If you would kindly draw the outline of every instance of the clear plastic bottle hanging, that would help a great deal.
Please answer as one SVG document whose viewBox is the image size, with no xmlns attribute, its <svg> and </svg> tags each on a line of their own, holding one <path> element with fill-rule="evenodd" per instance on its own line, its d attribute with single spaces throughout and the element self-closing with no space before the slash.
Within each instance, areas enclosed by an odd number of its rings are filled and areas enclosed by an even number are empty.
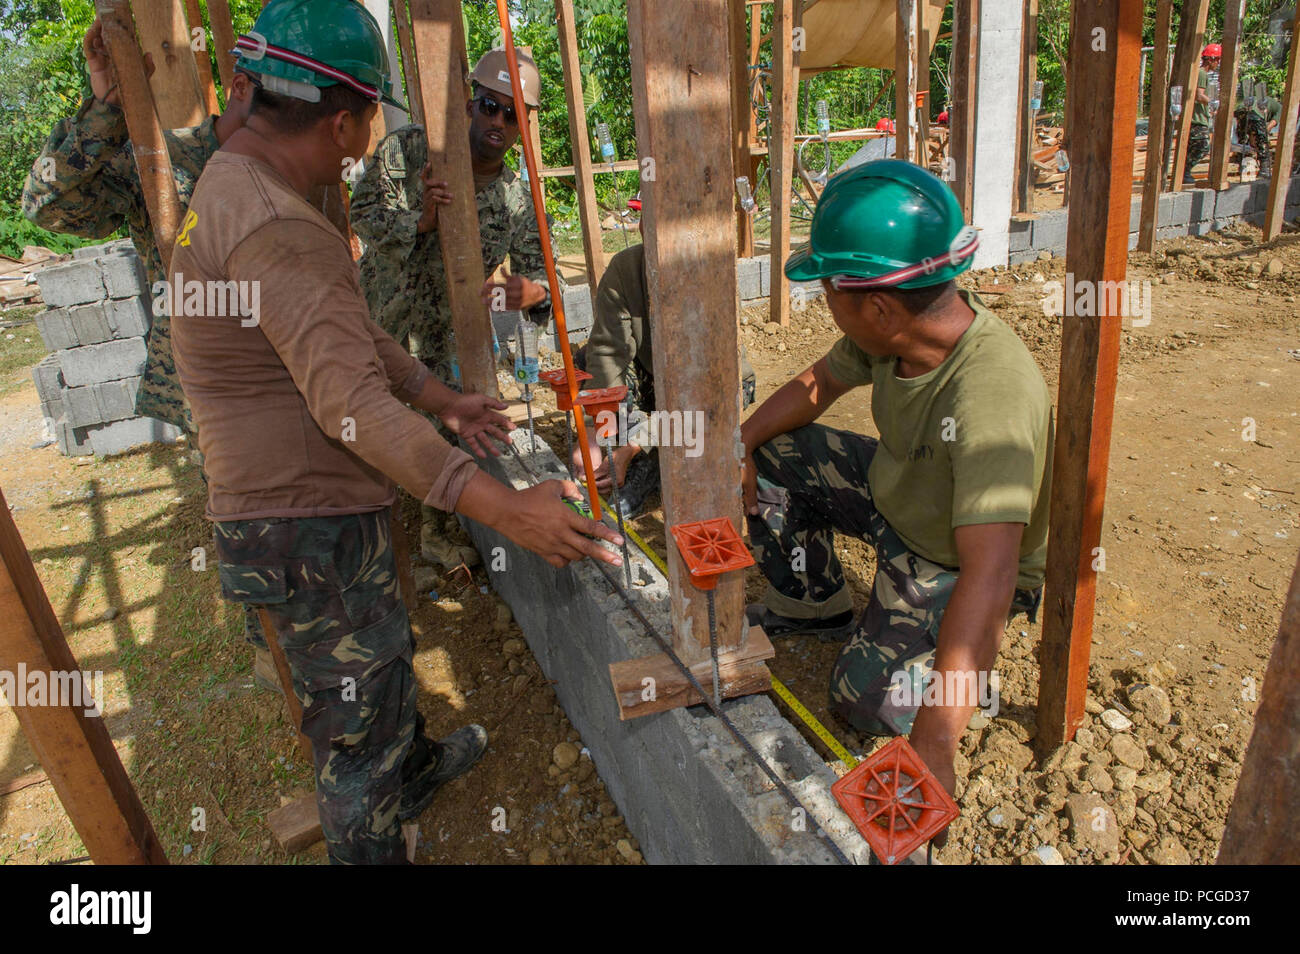
<svg viewBox="0 0 1300 954">
<path fill-rule="evenodd" d="M 516 334 L 515 378 L 524 387 L 526 392 L 531 390 L 531 386 L 539 382 L 538 331 L 538 325 L 522 316 L 517 323 Z"/>
<path fill-rule="evenodd" d="M 1217 113 L 1220 105 L 1220 90 L 1219 75 L 1217 71 L 1207 73 L 1207 79 L 1206 92 L 1209 101 L 1207 107 L 1209 112 L 1212 117 Z"/>
<path fill-rule="evenodd" d="M 1032 84 L 1032 91 L 1030 99 L 1030 106 L 1031 110 L 1037 111 L 1041 109 L 1044 84 L 1040 79 Z"/>
<path fill-rule="evenodd" d="M 753 213 L 756 207 L 756 204 L 748 177 L 742 176 L 736 179 L 736 188 L 741 208 L 747 213 Z"/>
<path fill-rule="evenodd" d="M 608 125 L 602 122 L 597 125 L 596 129 L 597 137 L 602 158 L 603 161 L 612 164 L 615 160 L 616 154 L 614 144 L 611 137 Z"/>
<path fill-rule="evenodd" d="M 1180 117 L 1182 111 L 1183 93 L 1183 87 L 1179 86 L 1174 86 L 1169 90 L 1170 100 L 1170 114 L 1172 118 L 1176 119 Z"/>
<path fill-rule="evenodd" d="M 824 139 L 829 135 L 830 129 L 830 124 L 828 106 L 827 100 L 819 99 L 816 103 L 816 127 L 817 135 Z"/>
</svg>

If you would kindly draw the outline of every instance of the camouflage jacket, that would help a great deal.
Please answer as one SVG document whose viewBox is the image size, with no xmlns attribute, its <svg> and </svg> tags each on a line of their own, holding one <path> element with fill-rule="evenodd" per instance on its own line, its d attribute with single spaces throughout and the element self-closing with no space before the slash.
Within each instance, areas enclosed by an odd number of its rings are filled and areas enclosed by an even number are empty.
<svg viewBox="0 0 1300 954">
<path fill-rule="evenodd" d="M 427 160 L 427 141 L 422 126 L 408 124 L 381 140 L 352 194 L 350 219 L 354 231 L 367 245 L 359 264 L 362 285 L 373 319 L 399 342 L 409 340 L 412 353 L 428 364 L 441 381 L 452 383 L 450 336 L 453 323 L 437 229 L 421 234 L 416 229 L 422 213 L 421 171 Z M 485 277 L 491 275 L 509 256 L 511 271 L 546 285 L 544 259 L 530 189 L 507 165 L 499 176 L 476 194 Z M 529 310 L 528 317 L 540 325 L 550 320 L 550 300 Z"/>
<path fill-rule="evenodd" d="M 58 121 L 27 178 L 22 197 L 23 212 L 30 221 L 50 231 L 90 238 L 106 238 L 125 224 L 143 263 L 151 286 L 164 279 L 162 263 L 149 218 L 122 109 L 87 96 L 73 118 Z M 172 357 L 169 318 L 155 315 L 148 339 L 148 360 L 137 398 L 136 413 L 167 421 L 192 431 L 189 412 L 182 393 Z M 195 185 L 208 159 L 219 147 L 214 125 L 216 117 L 210 116 L 197 126 L 164 132 L 182 210 L 187 208 Z"/>
</svg>

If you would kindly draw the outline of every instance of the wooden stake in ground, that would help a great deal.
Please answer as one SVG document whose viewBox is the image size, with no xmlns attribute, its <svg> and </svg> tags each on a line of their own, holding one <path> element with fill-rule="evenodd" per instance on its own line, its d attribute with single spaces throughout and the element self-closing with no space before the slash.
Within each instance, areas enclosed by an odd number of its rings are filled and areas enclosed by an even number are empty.
<svg viewBox="0 0 1300 954">
<path fill-rule="evenodd" d="M 594 189 L 589 133 L 585 107 L 575 16 L 572 0 L 556 0 L 557 24 L 568 114 L 571 148 L 575 178 L 575 190 L 578 201 L 589 287 L 593 296 L 605 269 L 600 213 Z"/>
<path fill-rule="evenodd" d="M 978 47 L 978 26 L 980 11 L 980 0 L 955 0 L 953 21 L 954 39 L 954 57 L 952 91 L 953 104 L 950 113 L 950 161 L 945 178 L 951 178 L 954 191 L 962 210 L 964 222 L 971 223 L 973 206 L 974 155 L 977 107 Z"/>
<path fill-rule="evenodd" d="M 783 269 L 790 250 L 790 213 L 792 200 L 794 132 L 797 121 L 796 94 L 798 79 L 794 48 L 795 0 L 775 0 L 772 40 L 772 102 L 769 149 L 770 221 L 770 249 L 769 320 L 786 327 L 790 320 L 790 285 Z"/>
<path fill-rule="evenodd" d="M 117 754 L 101 713 L 87 715 L 98 706 L 83 680 L 68 681 L 81 670 L 70 649 L 3 496 L 0 491 L 0 651 L 0 670 L 13 675 L 16 698 L 8 699 L 26 738 L 36 753 L 76 831 L 96 864 L 166 864 L 167 860 L 145 810 Z M 47 692 L 43 705 L 21 704 L 34 677 L 43 677 Z M 59 698 L 70 685 L 82 687 L 81 698 Z"/>
<path fill-rule="evenodd" d="M 1034 83 L 1037 78 L 1038 0 L 1025 0 L 1025 6 L 1021 61 L 1021 98 L 1018 123 L 1018 136 L 1019 148 L 1017 158 L 1016 210 L 1023 213 L 1033 213 L 1035 175 L 1033 157 L 1037 142 L 1035 132 L 1035 114 L 1031 107 Z"/>
<path fill-rule="evenodd" d="M 895 123 L 896 159 L 924 164 L 924 156 L 918 156 L 916 145 L 917 46 L 919 39 L 919 13 L 918 0 L 897 0 L 896 17 L 895 76 Z"/>
<path fill-rule="evenodd" d="M 1300 61 L 1297 55 L 1300 50 L 1300 41 L 1293 29 L 1291 40 L 1286 88 L 1282 103 L 1282 112 L 1278 132 L 1278 143 L 1273 159 L 1273 174 L 1270 185 L 1266 220 L 1264 228 L 1264 241 L 1271 241 L 1280 234 L 1284 223 L 1284 211 L 1291 179 L 1290 173 L 1296 138 L 1297 110 L 1300 106 Z"/>
<path fill-rule="evenodd" d="M 1266 671 L 1252 736 L 1224 831 L 1217 864 L 1294 865 L 1300 863 L 1300 837 L 1295 821 L 1296 806 L 1300 804 L 1300 560 L 1296 563 L 1283 611 L 1279 631 Z"/>
<path fill-rule="evenodd" d="M 151 225 L 155 235 L 165 274 L 169 274 L 173 247 L 180 223 L 181 209 L 169 156 L 144 64 L 142 51 L 136 41 L 135 25 L 128 0 L 95 0 L 96 11 L 103 24 L 103 39 L 113 65 L 127 127 Z"/>
<path fill-rule="evenodd" d="M 1071 739 L 1084 714 L 1097 573 L 1105 561 L 1100 541 L 1115 394 L 1121 315 L 1070 315 L 1063 318 L 1057 429 L 1055 442 L 1037 722 L 1039 744 L 1047 751 Z M 1070 128 L 1079 131 L 1070 154 L 1076 181 L 1075 200 L 1069 208 L 1066 269 L 1078 288 L 1085 282 L 1100 290 L 1103 282 L 1123 282 L 1125 277 L 1142 25 L 1142 0 L 1119 0 L 1113 3 L 1087 2 L 1074 5 L 1071 37 L 1072 78 Z M 1099 312 L 1113 310 L 1113 296 L 1098 294 Z M 1094 48 L 1093 37 L 1099 28 L 1108 39 L 1103 51 Z"/>
<path fill-rule="evenodd" d="M 1149 253 L 1153 251 L 1158 222 L 1159 196 L 1163 188 L 1166 163 L 1169 119 L 1168 87 L 1170 49 L 1169 40 L 1171 21 L 1172 0 L 1159 0 L 1155 28 L 1146 158 L 1139 227 L 1138 249 Z"/>
<path fill-rule="evenodd" d="M 1235 123 L 1234 113 L 1240 57 L 1241 37 L 1241 25 L 1244 12 L 1245 0 L 1225 0 L 1224 25 L 1221 43 L 1224 53 L 1220 68 L 1219 91 L 1220 104 L 1215 119 L 1211 151 L 1210 188 L 1220 191 L 1228 187 L 1229 150 L 1232 127 Z"/>
<path fill-rule="evenodd" d="M 133 13 L 141 49 L 153 56 L 155 72 L 150 80 L 160 122 L 166 130 L 198 125 L 204 117 L 206 109 L 191 45 L 191 40 L 181 0 L 135 0 L 130 4 L 123 4 Z"/>
<path fill-rule="evenodd" d="M 208 52 L 207 34 L 204 28 L 199 0 L 184 0 L 189 27 L 190 45 L 195 61 L 196 73 L 203 104 L 210 115 L 219 115 L 220 110 Z"/>
<path fill-rule="evenodd" d="M 1173 85 L 1182 87 L 1182 110 L 1176 128 L 1176 139 L 1170 191 L 1180 191 L 1184 188 L 1183 179 L 1191 175 L 1192 169 L 1185 169 L 1193 115 L 1195 111 L 1197 87 L 1209 0 L 1185 0 L 1180 21 L 1178 43 L 1175 53 L 1175 71 Z"/>
<path fill-rule="evenodd" d="M 736 176 L 749 176 L 752 135 L 752 112 L 749 86 L 750 76 L 747 48 L 747 0 L 730 0 L 731 27 L 729 53 L 731 72 L 733 134 L 733 168 Z M 737 203 L 736 212 L 738 257 L 751 257 L 754 253 L 753 216 Z M 761 9 L 755 6 L 755 22 L 759 19 Z M 754 184 L 751 177 L 751 191 Z"/>
<path fill-rule="evenodd" d="M 454 200 L 439 210 L 437 231 L 443 258 L 462 386 L 466 393 L 498 394 L 492 345 L 493 325 L 479 294 L 485 279 L 469 144 L 469 118 L 464 107 L 470 98 L 461 6 L 452 0 L 410 0 L 414 49 L 420 83 L 419 92 L 427 137 L 429 160 L 434 178 L 447 181 Z"/>
</svg>

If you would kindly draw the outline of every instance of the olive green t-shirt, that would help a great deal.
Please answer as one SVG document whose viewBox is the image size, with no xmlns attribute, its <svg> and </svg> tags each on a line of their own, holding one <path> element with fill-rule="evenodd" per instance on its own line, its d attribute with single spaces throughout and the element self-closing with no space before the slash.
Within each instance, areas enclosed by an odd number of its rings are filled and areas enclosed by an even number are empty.
<svg viewBox="0 0 1300 954">
<path fill-rule="evenodd" d="M 1208 104 L 1202 103 L 1198 100 L 1194 100 L 1194 104 L 1192 120 L 1193 124 L 1209 126 L 1210 122 L 1210 116 Z M 1202 67 L 1198 71 L 1197 94 L 1202 90 L 1207 90 L 1207 71 Z"/>
<path fill-rule="evenodd" d="M 831 375 L 846 386 L 872 385 L 872 415 L 881 438 L 868 472 L 868 481 L 876 506 L 909 550 L 946 567 L 960 567 L 953 528 L 986 523 L 1025 523 L 1021 544 L 1017 587 L 1032 588 L 1042 584 L 1045 571 L 1054 426 L 1052 402 L 1045 382 L 1029 351 L 1013 331 L 968 291 L 958 292 L 975 313 L 975 319 L 940 366 L 914 378 L 898 378 L 895 373 L 898 358 L 869 356 L 847 337 L 838 340 L 826 357 Z"/>
</svg>

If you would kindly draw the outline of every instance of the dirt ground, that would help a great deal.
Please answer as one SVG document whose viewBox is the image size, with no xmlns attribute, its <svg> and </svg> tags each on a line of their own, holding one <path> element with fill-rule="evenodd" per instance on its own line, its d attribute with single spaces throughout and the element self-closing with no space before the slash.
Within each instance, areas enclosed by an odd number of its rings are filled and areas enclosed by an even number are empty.
<svg viewBox="0 0 1300 954">
<path fill-rule="evenodd" d="M 1099 587 L 1086 729 L 1047 766 L 1032 755 L 1039 627 L 1020 618 L 1009 626 L 999 661 L 1002 706 L 995 719 L 966 733 L 958 768 L 962 814 L 938 858 L 946 863 L 1056 860 L 1139 864 L 1213 860 L 1240 768 L 1298 542 L 1300 347 L 1295 302 L 1300 290 L 1300 245 L 1293 234 L 1261 248 L 1257 230 L 1242 230 L 1163 244 L 1156 256 L 1132 255 L 1130 277 L 1151 282 L 1152 321 L 1124 333 L 1104 533 L 1106 565 Z M 75 654 L 85 669 L 105 671 L 107 724 L 171 860 L 192 863 L 321 863 L 321 848 L 288 857 L 272 841 L 265 814 L 312 786 L 278 697 L 254 687 L 239 618 L 219 597 L 214 567 L 198 570 L 194 548 L 210 547 L 198 473 L 183 443 L 103 460 L 67 460 L 45 445 L 30 371 L 23 368 L 0 386 L 0 484 Z M 493 742 L 481 765 L 441 793 L 421 823 L 420 863 L 639 863 L 639 851 L 503 603 L 489 591 L 481 567 L 469 583 L 417 566 L 421 603 L 414 617 L 421 708 L 436 735 L 473 720 L 487 726 Z M 0 793 L 0 852 L 0 862 L 28 863 L 79 859 L 86 854 L 8 707 L 0 707 Z M 1043 261 L 970 277 L 999 316 L 1027 341 L 1055 396 L 1060 322 L 1042 314 L 1042 283 L 1063 277 L 1063 261 Z M 763 311 L 747 310 L 741 330 L 764 396 L 825 352 L 838 335 L 820 300 L 799 311 L 785 331 L 767 325 Z M 826 684 L 837 647 L 808 640 L 779 642 L 772 670 L 857 755 L 873 748 L 826 713 Z M 875 558 L 859 540 L 837 541 L 859 608 L 872 578 Z M 867 391 L 843 398 L 823 420 L 873 435 Z M 633 526 L 662 551 L 662 518 L 652 504 Z M 1087 823 L 1099 798 L 1117 823 L 1098 833 Z M 1104 708 L 1132 722 L 1115 732 L 1100 717 Z M 541 431 L 560 447 L 564 436 L 553 418 Z M 402 514 L 413 533 L 419 514 L 409 500 Z M 763 591 L 756 573 L 748 580 L 751 599 Z"/>
</svg>

